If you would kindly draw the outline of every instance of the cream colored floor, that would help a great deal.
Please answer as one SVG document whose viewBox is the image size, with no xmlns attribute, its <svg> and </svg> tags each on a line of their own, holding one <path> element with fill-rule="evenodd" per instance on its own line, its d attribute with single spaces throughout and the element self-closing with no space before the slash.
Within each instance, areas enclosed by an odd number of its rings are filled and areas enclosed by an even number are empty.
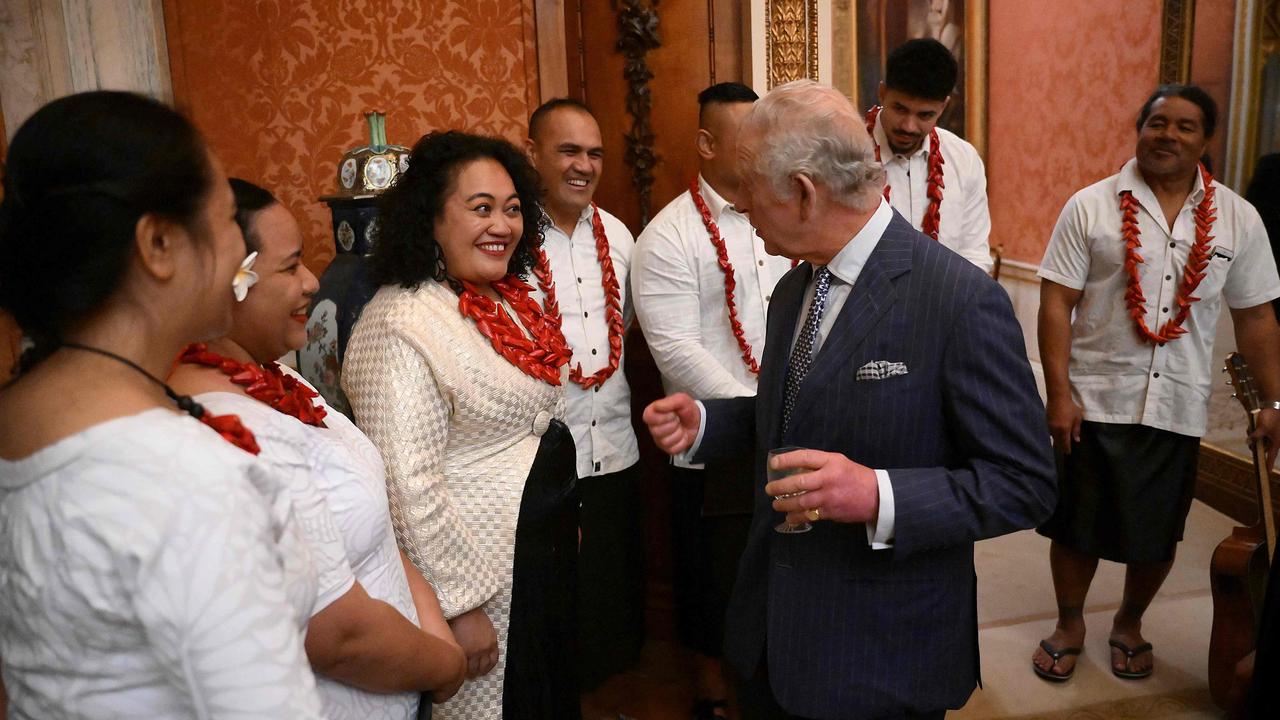
<svg viewBox="0 0 1280 720">
<path fill-rule="evenodd" d="M 1124 681 L 1109 673 L 1108 630 L 1122 593 L 1123 565 L 1101 562 L 1085 606 L 1088 634 L 1074 678 L 1063 684 L 1043 682 L 1031 669 L 1030 657 L 1039 640 L 1053 631 L 1056 609 L 1048 561 L 1049 541 L 1030 530 L 977 544 L 976 559 L 979 581 L 979 617 L 984 689 L 976 692 L 964 709 L 948 714 L 949 720 L 1000 718 L 1101 720 L 1105 718 L 1222 718 L 1208 697 L 1207 661 L 1212 612 L 1208 570 L 1213 550 L 1232 528 L 1232 520 L 1197 501 L 1192 508 L 1184 541 L 1167 582 L 1149 610 L 1144 623 L 1144 635 L 1155 647 L 1156 671 L 1144 681 Z"/>
</svg>

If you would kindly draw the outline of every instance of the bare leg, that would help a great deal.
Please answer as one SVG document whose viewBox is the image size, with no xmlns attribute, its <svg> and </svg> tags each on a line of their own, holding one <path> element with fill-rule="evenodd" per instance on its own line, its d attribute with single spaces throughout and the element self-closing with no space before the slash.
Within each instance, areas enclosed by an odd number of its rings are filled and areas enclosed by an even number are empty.
<svg viewBox="0 0 1280 720">
<path fill-rule="evenodd" d="M 1141 633 L 1142 618 L 1146 610 L 1170 572 L 1173 562 L 1141 564 L 1130 564 L 1126 566 L 1125 586 L 1122 604 L 1114 617 L 1110 638 L 1122 642 L 1132 649 L 1146 642 Z M 1112 663 L 1114 668 L 1122 671 L 1141 672 L 1154 667 L 1153 653 L 1147 652 L 1139 654 L 1129 661 L 1120 649 L 1112 648 Z"/>
<path fill-rule="evenodd" d="M 1084 603 L 1098 564 L 1098 559 L 1075 550 L 1054 540 L 1050 550 L 1050 561 L 1059 615 L 1055 631 L 1046 640 L 1053 648 L 1082 647 L 1086 631 L 1083 615 Z M 1064 656 L 1056 662 L 1041 648 L 1037 647 L 1033 655 L 1033 662 L 1042 670 L 1063 676 L 1071 671 L 1077 659 L 1074 655 Z"/>
</svg>

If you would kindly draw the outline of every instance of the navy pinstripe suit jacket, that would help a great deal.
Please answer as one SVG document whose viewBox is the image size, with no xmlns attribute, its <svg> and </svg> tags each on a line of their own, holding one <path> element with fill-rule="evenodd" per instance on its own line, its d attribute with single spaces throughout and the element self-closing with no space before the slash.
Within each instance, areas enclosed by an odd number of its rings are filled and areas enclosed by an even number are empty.
<svg viewBox="0 0 1280 720">
<path fill-rule="evenodd" d="M 812 268 L 803 263 L 779 281 L 771 303 L 757 397 L 704 401 L 708 417 L 696 461 L 713 460 L 756 448 L 754 518 L 727 617 L 726 657 L 740 673 L 753 677 L 767 647 L 768 672 L 776 700 L 792 714 L 818 719 L 877 718 L 963 706 L 979 679 L 973 541 L 1035 526 L 1048 517 L 1056 498 L 1056 481 L 1045 414 L 1024 349 L 1024 339 L 1005 291 L 978 268 L 915 230 L 897 212 L 866 264 L 798 392 L 790 430 L 782 437 L 780 427 L 785 368 Z M 766 450 L 790 444 L 840 453 L 864 465 L 888 470 L 895 498 L 895 536 L 892 550 L 871 551 L 864 526 L 819 522 L 809 534 L 781 535 L 771 529 L 781 519 L 764 493 Z M 908 374 L 877 380 L 856 380 L 858 367 L 880 360 L 906 363 Z"/>
</svg>

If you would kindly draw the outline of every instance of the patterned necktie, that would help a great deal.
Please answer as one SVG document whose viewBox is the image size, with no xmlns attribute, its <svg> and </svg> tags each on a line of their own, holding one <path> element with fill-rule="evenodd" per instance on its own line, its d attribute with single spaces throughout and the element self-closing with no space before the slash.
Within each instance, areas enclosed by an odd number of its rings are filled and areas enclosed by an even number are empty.
<svg viewBox="0 0 1280 720">
<path fill-rule="evenodd" d="M 798 390 L 809 370 L 812 362 L 813 349 L 826 304 L 831 274 L 825 265 L 817 269 L 815 281 L 815 291 L 802 329 L 791 352 L 784 388 L 784 398 L 782 432 L 784 436 L 789 426 Z"/>
</svg>

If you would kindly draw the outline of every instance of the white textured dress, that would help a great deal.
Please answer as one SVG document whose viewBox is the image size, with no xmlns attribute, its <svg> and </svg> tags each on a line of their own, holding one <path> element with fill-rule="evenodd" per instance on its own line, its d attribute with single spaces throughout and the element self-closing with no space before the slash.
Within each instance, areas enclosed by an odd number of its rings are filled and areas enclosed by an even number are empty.
<svg viewBox="0 0 1280 720">
<path fill-rule="evenodd" d="M 260 463 L 193 419 L 161 408 L 100 423 L 16 461 L 0 460 L 0 649 L 11 718 L 321 718 L 314 681 L 303 651 L 302 632 L 315 598 L 316 582 L 306 544 L 299 539 L 291 496 Z"/>
<path fill-rule="evenodd" d="M 435 720 L 494 720 L 501 718 L 516 529 L 526 479 L 551 419 L 564 417 L 563 389 L 532 378 L 500 356 L 470 320 L 460 315 L 456 294 L 440 282 L 426 281 L 419 288 L 382 287 L 364 309 L 347 346 L 341 382 L 361 429 L 376 443 L 386 463 L 393 524 L 402 547 L 436 590 L 446 617 L 452 618 L 482 605 L 497 631 L 500 661 L 489 674 L 467 681 L 452 700 L 435 708 Z"/>
<path fill-rule="evenodd" d="M 289 483 L 299 502 L 311 508 L 305 527 L 312 545 L 320 581 L 313 616 L 350 589 L 357 579 L 370 597 L 388 603 L 416 625 L 418 620 L 391 526 L 383 462 L 376 448 L 346 417 L 328 408 L 321 397 L 315 400 L 326 408 L 325 429 L 308 425 L 253 398 L 231 392 L 211 392 L 195 397 L 205 408 L 219 414 L 236 414 L 253 433 L 261 449 L 258 457 Z M 411 720 L 417 716 L 420 693 L 372 693 L 317 675 L 316 679 L 325 715 L 330 720 Z M 306 381 L 284 366 L 282 370 L 306 386 Z"/>
</svg>

